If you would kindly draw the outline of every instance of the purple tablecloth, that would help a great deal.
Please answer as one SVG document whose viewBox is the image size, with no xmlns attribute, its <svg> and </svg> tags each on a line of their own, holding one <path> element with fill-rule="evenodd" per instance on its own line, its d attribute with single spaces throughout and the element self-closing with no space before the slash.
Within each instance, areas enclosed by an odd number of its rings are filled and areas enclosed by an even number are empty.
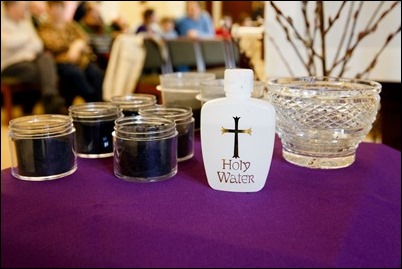
<svg viewBox="0 0 402 269">
<path fill-rule="evenodd" d="M 43 182 L 27 182 L 12 178 L 9 168 L 2 171 L 1 188 L 1 267 L 8 267 L 354 267 L 401 267 L 401 153 L 384 145 L 363 143 L 359 147 L 356 161 L 351 167 L 335 170 L 313 170 L 296 166 L 285 161 L 281 155 L 281 144 L 277 138 L 271 169 L 265 187 L 258 193 L 232 193 L 216 191 L 209 187 L 204 172 L 199 139 L 197 134 L 194 158 L 179 164 L 179 172 L 175 177 L 163 182 L 145 184 L 126 182 L 113 176 L 112 158 L 102 159 L 78 159 L 78 171 L 66 178 Z"/>
</svg>

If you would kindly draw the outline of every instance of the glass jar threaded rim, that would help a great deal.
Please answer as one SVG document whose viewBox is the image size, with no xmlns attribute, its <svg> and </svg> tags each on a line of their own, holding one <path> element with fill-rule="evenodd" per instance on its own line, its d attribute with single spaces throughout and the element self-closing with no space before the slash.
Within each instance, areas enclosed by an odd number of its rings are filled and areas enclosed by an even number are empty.
<svg viewBox="0 0 402 269">
<path fill-rule="evenodd" d="M 156 104 L 157 100 L 155 95 L 147 94 L 128 94 L 130 95 L 113 96 L 111 99 L 111 103 L 114 104 L 118 105 L 122 110 L 138 111 L 139 109 L 148 107 L 152 107 Z"/>
<path fill-rule="evenodd" d="M 168 138 L 173 136 L 177 134 L 176 127 L 176 123 L 172 120 L 161 117 L 151 116 L 143 116 L 138 116 L 123 117 L 115 120 L 115 124 L 114 128 L 116 137 L 121 139 L 132 140 L 137 140 L 146 141 L 162 139 Z"/>
<path fill-rule="evenodd" d="M 10 137 L 15 138 L 21 139 L 26 138 L 48 138 L 68 134 L 75 131 L 72 120 L 69 116 L 48 114 L 44 114 L 42 115 L 35 115 L 22 117 L 11 120 L 9 123 L 10 132 L 9 133 Z"/>
<path fill-rule="evenodd" d="M 161 117 L 165 118 L 170 119 L 176 122 L 176 124 L 183 123 L 191 121 L 192 115 L 193 115 L 192 110 L 192 108 L 187 106 L 166 106 L 160 105 L 152 108 L 148 108 L 140 109 L 139 114 L 143 116 L 152 116 Z"/>
<path fill-rule="evenodd" d="M 94 102 L 90 103 L 75 105 L 69 107 L 69 114 L 74 121 L 88 121 L 109 120 L 118 118 L 122 116 L 121 110 L 118 105 L 106 102 Z"/>
</svg>

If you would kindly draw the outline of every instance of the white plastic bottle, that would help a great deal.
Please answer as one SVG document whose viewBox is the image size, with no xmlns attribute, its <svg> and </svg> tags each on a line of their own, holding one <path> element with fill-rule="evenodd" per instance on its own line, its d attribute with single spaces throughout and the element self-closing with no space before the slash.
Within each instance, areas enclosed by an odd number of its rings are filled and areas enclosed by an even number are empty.
<svg viewBox="0 0 402 269">
<path fill-rule="evenodd" d="M 201 111 L 201 142 L 204 165 L 209 185 L 216 190 L 239 192 L 257 192 L 264 187 L 270 167 L 272 158 L 275 134 L 275 109 L 271 104 L 263 100 L 251 98 L 251 94 L 253 87 L 253 71 L 249 69 L 227 69 L 225 73 L 224 86 L 226 97 L 212 100 L 205 103 Z"/>
</svg>

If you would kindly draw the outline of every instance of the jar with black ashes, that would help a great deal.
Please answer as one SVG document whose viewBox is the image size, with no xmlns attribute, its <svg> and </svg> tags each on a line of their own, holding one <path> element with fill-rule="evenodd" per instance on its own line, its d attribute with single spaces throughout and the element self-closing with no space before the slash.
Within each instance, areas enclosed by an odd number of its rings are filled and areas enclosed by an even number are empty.
<svg viewBox="0 0 402 269">
<path fill-rule="evenodd" d="M 11 166 L 11 172 L 13 176 L 19 179 L 30 181 L 40 181 L 58 179 L 69 175 L 77 170 L 76 157 L 75 128 L 70 117 L 62 115 L 48 115 L 39 115 L 22 117 L 11 120 L 9 124 L 9 139 L 12 163 Z"/>
<path fill-rule="evenodd" d="M 153 117 L 134 116 L 136 117 L 124 117 L 116 120 L 113 134 L 114 144 L 114 172 L 117 177 L 128 181 L 143 182 L 151 182 L 164 180 L 173 177 L 177 172 L 177 132 L 175 126 L 175 122 L 169 119 Z"/>
<path fill-rule="evenodd" d="M 116 96 L 112 97 L 111 99 L 111 103 L 118 105 L 122 110 L 123 114 L 127 117 L 130 116 L 135 116 L 139 115 L 138 111 L 143 108 L 150 108 L 155 106 L 156 104 L 156 97 L 155 95 L 147 94 L 128 94 L 130 95 Z"/>
<path fill-rule="evenodd" d="M 105 102 L 96 102 L 94 103 L 85 103 L 83 104 L 70 106 L 69 111 L 71 117 L 72 117 L 74 126 L 76 130 L 77 153 L 78 157 L 87 158 L 101 158 L 113 156 L 113 141 L 112 134 L 115 120 L 122 116 L 121 110 L 117 105 Z"/>
<path fill-rule="evenodd" d="M 192 108 L 184 106 L 157 106 L 153 108 L 140 109 L 139 113 L 143 116 L 154 116 L 167 118 L 175 121 L 178 134 L 178 146 L 177 150 L 178 158 L 178 162 L 184 161 L 189 159 L 193 157 L 194 153 L 194 124 L 195 120 L 192 116 Z"/>
</svg>

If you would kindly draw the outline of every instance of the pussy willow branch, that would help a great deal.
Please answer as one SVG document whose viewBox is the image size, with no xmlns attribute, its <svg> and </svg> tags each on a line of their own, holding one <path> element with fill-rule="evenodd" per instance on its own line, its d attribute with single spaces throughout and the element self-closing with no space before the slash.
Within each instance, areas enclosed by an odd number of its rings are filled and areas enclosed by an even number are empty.
<svg viewBox="0 0 402 269">
<path fill-rule="evenodd" d="M 307 8 L 308 5 L 308 1 L 302 1 L 302 7 L 301 9 L 304 20 L 305 26 L 305 34 L 309 41 L 310 40 L 311 42 L 312 36 L 312 35 L 310 31 L 310 23 L 308 19 Z"/>
<path fill-rule="evenodd" d="M 336 52 L 333 63 L 329 70 L 329 74 L 328 74 L 329 76 L 334 69 L 336 65 L 335 64 L 338 60 L 340 52 L 343 46 L 346 36 L 346 35 L 349 30 L 349 26 L 352 15 L 352 14 L 354 7 L 354 1 L 351 1 L 349 10 L 348 14 L 346 18 L 345 26 Z"/>
<path fill-rule="evenodd" d="M 273 39 L 271 35 L 268 34 L 268 39 L 271 41 L 279 56 L 284 63 L 286 68 L 292 77 L 294 74 L 290 66 L 282 52 L 280 48 L 277 44 L 275 40 Z"/>
<path fill-rule="evenodd" d="M 345 70 L 346 65 L 349 61 L 359 43 L 370 34 L 375 32 L 378 28 L 378 26 L 380 23 L 387 15 L 389 13 L 400 3 L 399 1 L 395 1 L 388 9 L 383 12 L 379 18 L 375 21 L 373 26 L 368 29 L 364 29 L 363 31 L 359 32 L 356 42 L 351 46 L 347 48 L 341 70 L 338 76 L 341 77 L 343 74 Z"/>
<path fill-rule="evenodd" d="M 365 75 L 369 73 L 375 66 L 377 62 L 377 60 L 383 51 L 386 47 L 391 41 L 401 30 L 401 24 L 398 29 L 394 32 L 389 35 L 384 43 L 380 49 L 375 55 L 373 59 L 363 72 L 357 74 L 356 77 L 357 78 L 361 78 Z"/>
<path fill-rule="evenodd" d="M 386 1 L 381 1 L 377 7 L 378 8 L 375 8 L 372 15 L 368 21 L 366 26 L 365 29 L 368 29 L 371 25 L 371 24 L 374 20 L 377 15 L 380 11 L 382 6 L 385 2 Z"/>
<path fill-rule="evenodd" d="M 314 46 L 317 34 L 319 31 L 319 9 L 317 3 L 316 3 L 314 11 L 315 16 L 314 19 L 314 27 L 313 36 L 312 40 L 311 47 L 314 48 Z M 319 57 L 317 53 L 317 55 L 320 60 L 320 55 Z"/>
<path fill-rule="evenodd" d="M 353 16 L 353 22 L 351 30 L 347 44 L 346 49 L 346 51 L 343 58 L 341 58 L 340 62 L 338 62 L 342 64 L 341 70 L 338 76 L 339 77 L 341 77 L 343 74 L 345 70 L 347 62 L 348 62 L 352 55 L 352 52 L 354 51 L 350 51 L 350 48 L 352 40 L 354 36 L 357 23 L 360 12 L 361 8 L 362 9 L 364 1 L 360 1 L 359 5 Z M 338 64 L 338 63 L 334 63 L 334 69 Z"/>
<path fill-rule="evenodd" d="M 306 45 L 307 49 L 309 47 L 313 47 L 313 35 L 310 31 L 310 23 L 308 17 L 307 11 L 308 1 L 302 1 L 302 13 L 304 21 L 305 27 Z M 309 74 L 311 75 L 315 75 L 316 71 L 314 61 L 314 55 L 311 50 L 307 50 L 308 57 L 308 61 L 307 65 L 309 68 Z"/>
<path fill-rule="evenodd" d="M 310 21 L 308 17 L 308 9 L 307 9 L 309 1 L 303 1 L 302 4 L 302 11 L 304 22 L 306 29 L 306 36 L 307 36 L 305 45 L 308 56 L 308 62 L 307 64 L 309 68 L 309 75 L 315 75 L 317 74 L 317 70 L 315 60 L 315 58 L 321 59 L 322 56 L 318 55 L 314 48 L 314 44 L 317 33 L 319 31 L 318 10 L 317 4 L 314 10 L 313 27 L 311 27 L 311 25 Z"/>
<path fill-rule="evenodd" d="M 306 69 L 308 73 L 310 73 L 310 69 L 309 65 L 305 62 L 301 54 L 296 45 L 290 37 L 289 30 L 286 26 L 281 20 L 281 19 L 285 21 L 288 24 L 295 35 L 296 39 L 297 39 L 302 42 L 304 46 L 306 49 L 307 55 L 309 54 L 309 50 L 310 50 L 312 54 L 322 58 L 323 57 L 319 55 L 315 52 L 314 47 L 312 44 L 308 44 L 308 42 L 303 38 L 294 25 L 293 22 L 292 18 L 288 16 L 285 16 L 283 13 L 276 5 L 273 1 L 270 1 L 271 5 L 274 9 L 276 13 L 276 19 L 282 28 L 284 30 L 288 40 L 295 51 L 299 59 L 303 65 Z"/>
<path fill-rule="evenodd" d="M 342 11 L 347 1 L 343 1 L 340 7 L 339 7 L 338 11 L 334 17 L 334 18 L 329 17 L 328 20 L 328 27 L 324 30 L 325 34 L 327 34 L 327 33 L 331 28 L 335 22 L 339 19 L 340 15 L 340 14 Z"/>
<path fill-rule="evenodd" d="M 365 1 L 360 1 L 356 10 L 354 10 L 354 2 L 352 1 L 347 15 L 344 29 L 331 66 L 327 69 L 326 40 L 326 35 L 339 19 L 343 10 L 345 10 L 347 2 L 343 1 L 333 17 L 331 17 L 326 21 L 324 15 L 324 1 L 316 1 L 316 5 L 314 11 L 314 24 L 312 24 L 308 18 L 308 1 L 302 1 L 301 5 L 305 28 L 305 34 L 303 38 L 295 26 L 291 17 L 285 15 L 273 1 L 270 2 L 276 14 L 276 19 L 279 24 L 286 35 L 286 38 L 292 47 L 301 63 L 302 63 L 309 75 L 316 75 L 317 70 L 315 64 L 317 58 L 321 62 L 323 75 L 330 75 L 340 65 L 338 77 L 341 77 L 347 69 L 347 65 L 354 54 L 355 50 L 362 41 L 376 31 L 384 18 L 394 9 L 400 4 L 400 1 L 395 1 L 376 19 L 386 1 L 382 1 L 372 13 L 366 27 L 362 30 L 357 30 L 359 17 Z M 373 59 L 365 69 L 355 76 L 361 77 L 369 73 L 375 66 L 380 55 L 395 36 L 402 31 L 400 26 L 396 31 L 389 34 L 386 40 L 378 52 L 375 54 Z M 303 58 L 297 45 L 296 41 L 301 41 L 305 47 L 307 55 L 307 61 Z M 317 40 L 321 46 L 321 55 L 316 51 L 315 47 L 317 32 L 320 36 L 321 40 Z M 289 64 L 281 53 L 281 58 L 285 63 L 287 69 L 292 73 Z M 279 47 L 271 37 L 271 41 L 279 52 Z M 344 55 L 340 55 L 344 48 Z M 346 46 L 343 45 L 347 39 Z M 351 27 L 348 26 L 352 23 Z"/>
<path fill-rule="evenodd" d="M 321 60 L 322 66 L 322 72 L 324 76 L 328 76 L 328 72 L 326 68 L 326 34 L 325 27 L 324 10 L 323 1 L 317 1 L 318 9 L 320 17 L 320 24 L 321 44 L 321 52 L 322 56 Z"/>
<path fill-rule="evenodd" d="M 286 26 L 281 20 L 281 15 L 280 17 L 281 12 L 278 8 L 276 16 L 276 20 L 285 32 L 286 38 L 294 50 L 296 54 L 300 61 L 308 72 L 309 72 L 309 69 L 300 52 L 294 41 L 292 39 L 290 35 L 289 30 Z"/>
</svg>

